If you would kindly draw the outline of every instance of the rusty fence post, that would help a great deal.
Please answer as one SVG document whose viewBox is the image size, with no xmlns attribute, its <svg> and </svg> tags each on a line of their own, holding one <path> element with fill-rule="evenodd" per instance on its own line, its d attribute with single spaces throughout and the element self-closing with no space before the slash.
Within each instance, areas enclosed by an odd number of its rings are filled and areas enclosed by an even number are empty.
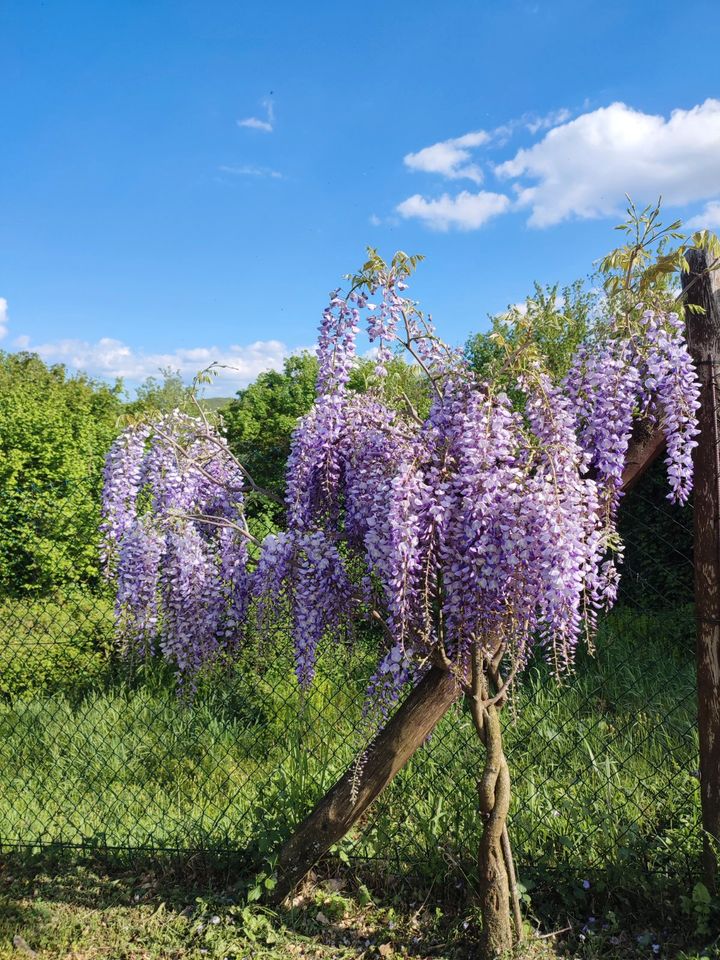
<svg viewBox="0 0 720 960">
<path fill-rule="evenodd" d="M 708 886 L 716 889 L 718 880 L 718 843 L 720 839 L 720 450 L 718 438 L 718 378 L 720 374 L 720 272 L 712 269 L 706 252 L 693 249 L 687 255 L 690 271 L 682 278 L 685 304 L 703 307 L 702 313 L 687 311 L 687 330 L 689 347 L 696 364 L 701 385 L 700 433 L 698 446 L 694 453 L 694 585 L 695 599 L 701 807 L 704 832 L 704 866 Z"/>
</svg>

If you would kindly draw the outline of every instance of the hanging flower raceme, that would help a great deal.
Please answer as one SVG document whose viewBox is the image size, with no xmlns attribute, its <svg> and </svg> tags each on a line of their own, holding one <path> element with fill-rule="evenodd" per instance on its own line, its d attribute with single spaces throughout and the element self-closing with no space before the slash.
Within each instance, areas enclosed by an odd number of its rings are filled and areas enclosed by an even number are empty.
<svg viewBox="0 0 720 960">
<path fill-rule="evenodd" d="M 666 459 L 670 488 L 669 499 L 677 503 L 686 503 L 692 489 L 692 451 L 697 445 L 697 412 L 700 406 L 700 388 L 692 361 L 687 349 L 683 322 L 676 314 L 658 314 L 648 310 L 642 317 L 647 347 L 643 354 L 637 358 L 642 371 L 640 396 L 644 409 L 665 434 L 667 446 Z"/>
<path fill-rule="evenodd" d="M 320 370 L 316 406 L 297 428 L 288 468 L 288 534 L 265 543 L 257 576 L 261 613 L 277 608 L 268 598 L 286 597 L 285 609 L 293 619 L 298 673 L 304 684 L 311 678 L 316 647 L 325 629 L 331 634 L 344 615 L 363 608 L 383 627 L 384 646 L 368 694 L 384 712 L 406 682 L 435 661 L 466 677 L 471 651 L 480 648 L 487 662 L 504 659 L 510 672 L 520 669 L 537 647 L 559 673 L 571 669 L 578 643 L 593 632 L 598 610 L 615 602 L 618 576 L 614 561 L 623 555 L 616 527 L 624 463 L 636 415 L 652 419 L 667 435 L 671 496 L 682 502 L 690 490 L 698 387 L 678 322 L 671 317 L 646 314 L 630 337 L 616 326 L 582 347 L 564 384 L 553 385 L 537 364 L 524 365 L 516 385 L 525 405 L 515 410 L 508 397 L 477 381 L 460 358 L 438 340 L 431 325 L 402 294 L 406 283 L 389 269 L 369 277 L 345 301 L 337 292 L 323 316 L 319 350 Z M 425 422 L 390 411 L 382 400 L 384 365 L 396 349 L 405 350 L 426 375 L 434 403 Z M 375 347 L 380 384 L 376 391 L 359 397 L 347 388 L 363 318 Z M 347 572 L 359 563 L 364 575 L 356 584 Z"/>
<path fill-rule="evenodd" d="M 624 334 L 615 324 L 605 342 L 580 347 L 566 381 L 566 391 L 574 404 L 580 441 L 587 453 L 601 491 L 601 503 L 610 525 L 614 523 L 621 495 L 624 462 L 631 437 L 634 418 L 639 415 L 664 432 L 666 439 L 666 461 L 670 486 L 669 499 L 679 503 L 685 503 L 692 489 L 692 451 L 696 445 L 699 387 L 685 339 L 683 325 L 676 315 L 646 311 L 630 334 Z"/>
<path fill-rule="evenodd" d="M 129 426 L 114 443 L 106 461 L 103 503 L 103 551 L 107 575 L 116 582 L 116 618 L 118 641 L 126 652 L 139 652 L 142 656 L 161 653 L 175 665 L 181 677 L 190 677 L 236 644 L 245 619 L 248 599 L 247 566 L 247 539 L 243 510 L 243 478 L 222 437 L 200 420 L 175 412 L 152 422 Z"/>
<path fill-rule="evenodd" d="M 127 655 L 144 658 L 152 651 L 157 642 L 160 630 L 160 605 L 159 588 L 161 563 L 164 556 L 164 539 L 153 525 L 143 517 L 137 517 L 130 524 L 120 539 L 114 569 L 116 580 L 116 603 L 117 631 Z"/>
<path fill-rule="evenodd" d="M 626 455 L 631 438 L 640 380 L 640 374 L 634 362 L 634 351 L 629 343 L 613 338 L 608 343 L 581 347 L 566 381 L 566 392 L 573 405 L 577 423 L 579 440 L 589 459 L 589 466 L 597 480 L 603 513 L 609 525 L 614 524 L 622 492 L 622 477 Z"/>
<path fill-rule="evenodd" d="M 106 458 L 103 475 L 102 520 L 101 525 L 103 560 L 107 571 L 112 570 L 117 562 L 119 546 L 136 520 L 138 494 L 143 481 L 145 462 L 146 444 L 151 431 L 149 425 L 142 424 L 125 431 L 115 440 Z"/>
<path fill-rule="evenodd" d="M 348 382 L 356 358 L 356 338 L 360 328 L 360 310 L 367 302 L 356 293 L 351 293 L 346 300 L 339 296 L 341 291 L 337 290 L 330 294 L 330 301 L 324 312 L 319 334 L 317 352 L 319 363 L 319 370 L 317 387 L 318 395 L 332 393 L 343 388 Z"/>
<path fill-rule="evenodd" d="M 291 617 L 295 655 L 296 673 L 301 687 L 307 687 L 314 677 L 318 646 L 326 631 L 335 635 L 353 614 L 354 593 L 337 548 L 320 530 L 311 532 L 283 533 L 265 538 L 261 556 L 251 581 L 253 597 L 256 605 L 256 622 L 266 630 L 274 623 L 279 615 Z"/>
</svg>

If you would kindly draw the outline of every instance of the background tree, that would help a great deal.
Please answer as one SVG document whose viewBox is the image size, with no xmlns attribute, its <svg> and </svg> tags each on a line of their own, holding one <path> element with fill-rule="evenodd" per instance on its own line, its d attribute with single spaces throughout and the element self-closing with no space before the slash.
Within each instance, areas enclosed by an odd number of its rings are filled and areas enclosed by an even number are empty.
<svg viewBox="0 0 720 960">
<path fill-rule="evenodd" d="M 160 370 L 160 378 L 153 376 L 147 377 L 137 389 L 135 398 L 126 404 L 125 411 L 129 416 L 136 416 L 152 412 L 169 413 L 176 409 L 186 413 L 195 412 L 193 397 L 193 388 L 185 384 L 179 371 L 168 367 Z"/>
<path fill-rule="evenodd" d="M 62 365 L 48 367 L 38 356 L 28 353 L 0 354 L 0 589 L 5 592 L 35 592 L 42 595 L 68 584 L 94 582 L 98 579 L 98 545 L 99 499 L 104 458 L 117 430 L 122 407 L 119 382 L 113 387 L 95 382 L 81 374 L 70 376 Z"/>
<path fill-rule="evenodd" d="M 318 366 L 316 358 L 307 352 L 286 358 L 282 371 L 270 371 L 260 374 L 255 382 L 238 392 L 236 397 L 222 411 L 225 436 L 232 451 L 249 471 L 257 483 L 279 495 L 283 494 L 285 466 L 289 453 L 292 434 L 300 417 L 307 413 L 313 403 Z"/>
<path fill-rule="evenodd" d="M 532 352 L 543 358 L 549 373 L 556 383 L 567 373 L 577 347 L 586 339 L 598 310 L 598 290 L 586 281 L 578 280 L 562 289 L 559 284 L 543 285 L 536 281 L 533 292 L 523 303 L 509 306 L 506 312 L 489 316 L 490 327 L 488 331 L 472 335 L 466 343 L 465 351 L 472 368 L 478 375 L 508 384 L 510 371 L 506 363 L 508 354 L 520 350 Z"/>
<path fill-rule="evenodd" d="M 285 474 L 293 434 L 300 418 L 309 412 L 314 403 L 318 373 L 318 361 L 316 355 L 305 352 L 286 358 L 282 372 L 270 371 L 263 373 L 221 411 L 224 430 L 230 448 L 258 484 L 282 497 L 285 489 Z M 418 370 L 396 356 L 389 362 L 386 387 L 390 405 L 399 410 L 410 405 L 425 414 L 429 406 L 429 392 Z M 350 390 L 365 394 L 371 385 L 374 364 L 371 359 L 361 359 L 352 371 L 348 385 Z M 281 522 L 283 511 L 265 501 L 264 505 L 248 503 L 248 513 L 264 511 L 271 522 Z"/>
</svg>

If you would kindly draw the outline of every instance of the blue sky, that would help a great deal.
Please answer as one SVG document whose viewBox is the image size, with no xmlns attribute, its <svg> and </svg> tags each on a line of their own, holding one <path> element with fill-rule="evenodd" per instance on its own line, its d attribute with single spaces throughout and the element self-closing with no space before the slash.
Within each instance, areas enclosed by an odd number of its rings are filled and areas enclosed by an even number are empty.
<svg viewBox="0 0 720 960">
<path fill-rule="evenodd" d="M 486 315 L 524 298 L 534 279 L 571 281 L 612 245 L 626 190 L 640 203 L 664 193 L 669 211 L 699 225 L 720 226 L 720 25 L 716 1 L 693 4 L 691 29 L 676 2 L 457 2 L 268 2 L 155 0 L 0 0 L 0 347 L 35 349 L 43 356 L 108 378 L 121 373 L 130 385 L 168 364 L 188 375 L 214 358 L 239 367 L 212 391 L 228 394 L 292 350 L 312 344 L 327 292 L 360 263 L 367 243 L 388 254 L 399 248 L 428 256 L 412 289 L 448 341 L 459 342 L 487 324 Z"/>
</svg>

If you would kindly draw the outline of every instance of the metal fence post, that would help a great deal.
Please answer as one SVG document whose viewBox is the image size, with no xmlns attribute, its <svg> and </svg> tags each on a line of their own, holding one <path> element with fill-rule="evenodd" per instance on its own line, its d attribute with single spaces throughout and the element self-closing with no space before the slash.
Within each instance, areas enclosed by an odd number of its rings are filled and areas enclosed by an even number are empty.
<svg viewBox="0 0 720 960">
<path fill-rule="evenodd" d="M 718 859 L 716 843 L 720 841 L 720 448 L 718 444 L 718 392 L 717 377 L 720 373 L 720 273 L 712 269 L 705 251 L 693 249 L 687 255 L 690 271 L 683 278 L 685 304 L 703 307 L 702 313 L 687 311 L 688 343 L 697 367 L 701 384 L 700 435 L 694 458 L 694 582 L 697 629 L 697 667 L 702 821 L 705 832 L 704 863 L 708 884 L 715 888 L 718 878 Z"/>
</svg>

